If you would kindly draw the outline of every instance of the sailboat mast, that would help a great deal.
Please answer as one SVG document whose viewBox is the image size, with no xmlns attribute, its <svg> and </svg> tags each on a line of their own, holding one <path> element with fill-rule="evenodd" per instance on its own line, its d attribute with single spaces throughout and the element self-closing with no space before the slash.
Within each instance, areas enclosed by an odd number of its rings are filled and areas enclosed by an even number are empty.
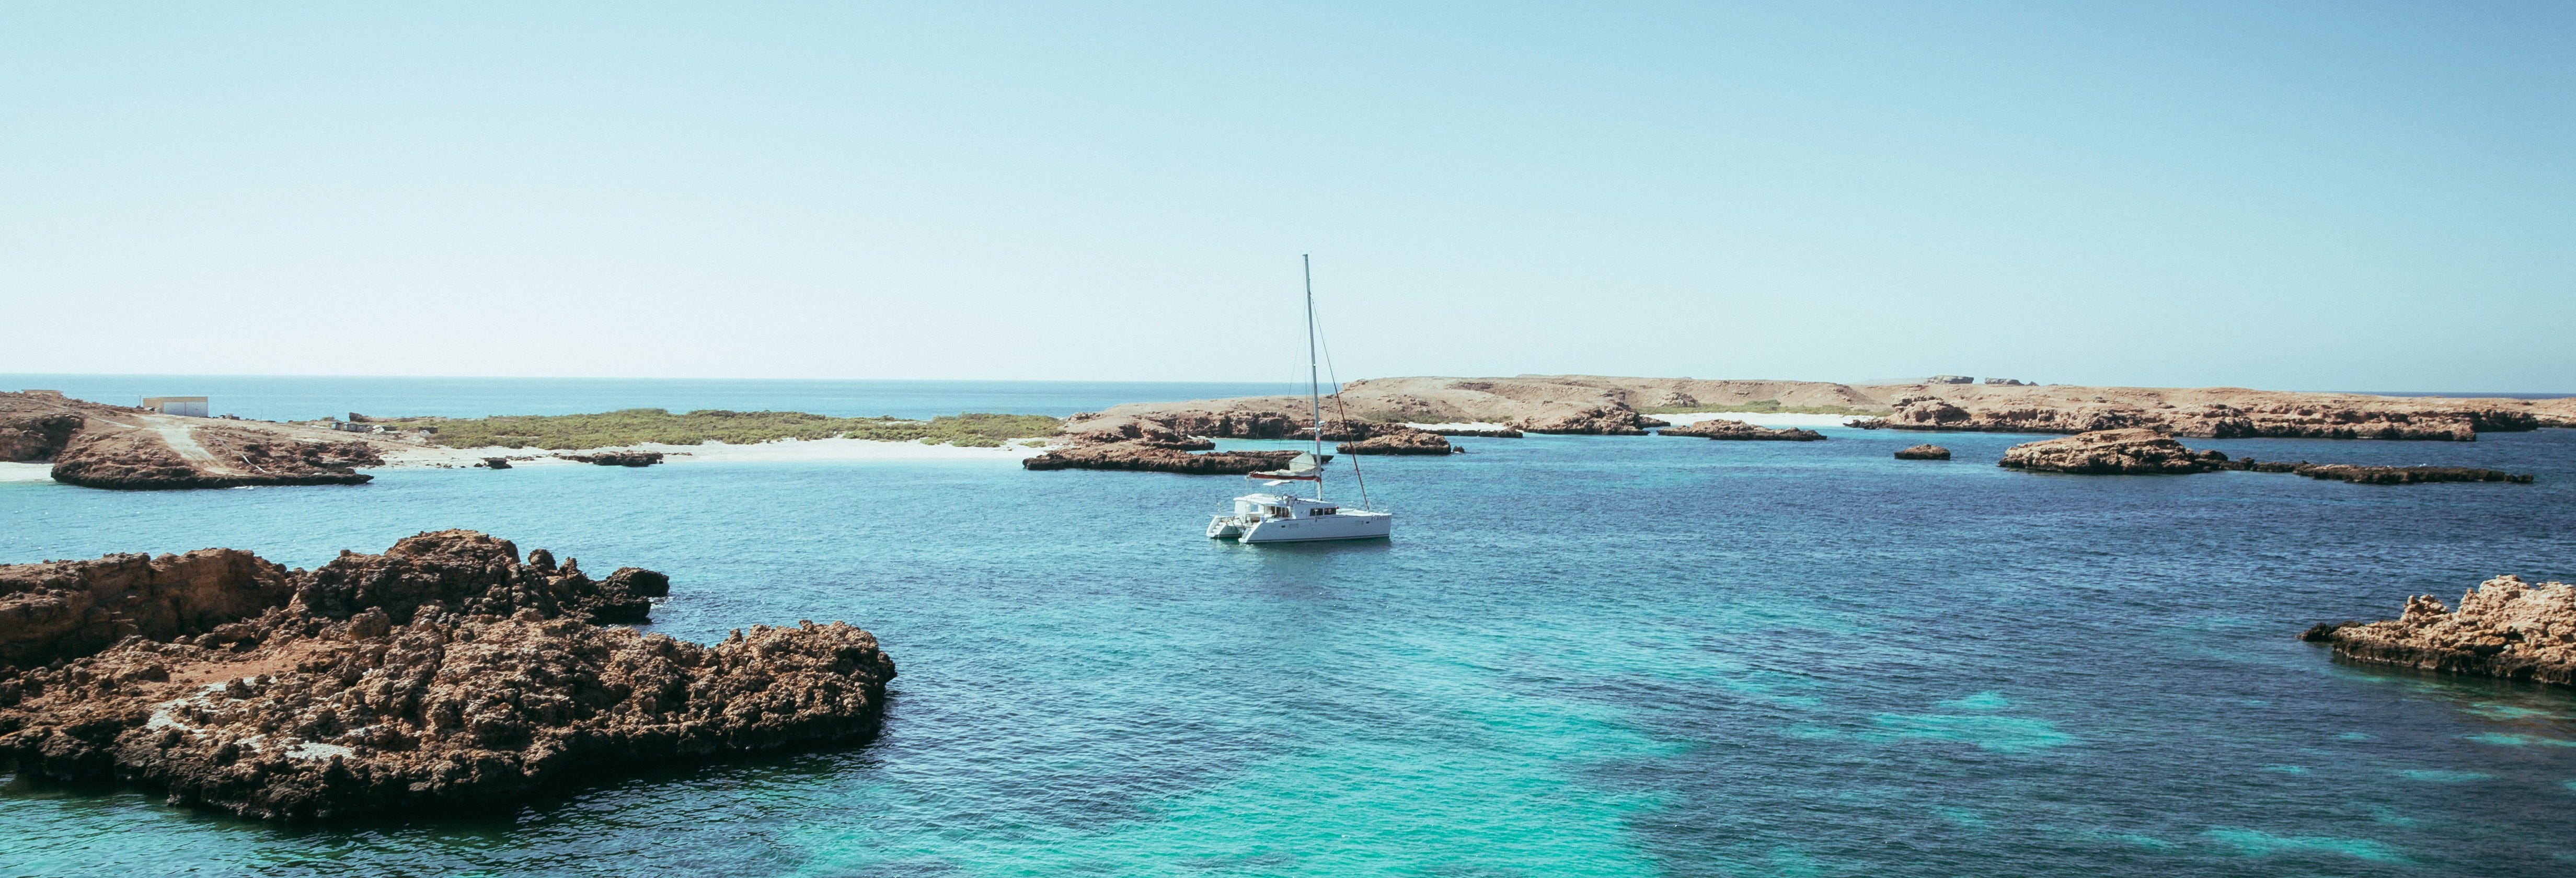
<svg viewBox="0 0 2576 878">
<path fill-rule="evenodd" d="M 1322 423 L 1320 415 L 1320 382 L 1317 364 L 1314 299 L 1312 291 L 1311 254 L 1301 254 L 1301 261 L 1304 271 L 1306 319 L 1310 359 L 1310 409 L 1314 427 L 1314 456 L 1317 463 L 1316 500 L 1325 500 L 1322 476 Z"/>
</svg>

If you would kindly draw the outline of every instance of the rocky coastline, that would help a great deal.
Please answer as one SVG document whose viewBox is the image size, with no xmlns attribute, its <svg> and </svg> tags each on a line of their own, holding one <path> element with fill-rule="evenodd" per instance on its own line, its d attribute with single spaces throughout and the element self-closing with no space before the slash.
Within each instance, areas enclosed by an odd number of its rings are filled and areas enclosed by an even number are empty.
<svg viewBox="0 0 2576 878">
<path fill-rule="evenodd" d="M 348 553 L 313 571 L 291 570 L 235 549 L 0 566 L 0 754 L 27 776 L 62 781 L 119 781 L 165 791 L 169 801 L 263 819 L 310 820 L 392 810 L 490 804 L 569 778 L 645 762 L 729 755 L 817 743 L 864 741 L 878 732 L 894 667 L 867 632 L 841 623 L 753 628 L 706 646 L 608 624 L 643 621 L 670 581 L 653 571 L 625 567 L 597 581 L 539 549 L 521 561 L 515 545 L 478 532 L 446 531 L 408 537 L 380 556 Z"/>
<path fill-rule="evenodd" d="M 125 490 L 161 490 L 300 485 L 354 485 L 372 480 L 357 468 L 382 465 L 385 459 L 371 443 L 312 428 L 220 419 L 170 416 L 138 408 L 104 405 L 47 394 L 0 393 L 0 461 L 50 463 L 54 481 L 86 487 Z"/>
<path fill-rule="evenodd" d="M 2008 448 L 1997 465 L 2022 470 L 2076 474 L 2186 474 L 2223 471 L 2289 473 L 2324 480 L 2339 480 L 2359 484 L 2388 485 L 2446 482 L 2479 482 L 2532 483 L 2534 476 L 2480 468 L 2436 466 L 2388 466 L 2265 461 L 2231 457 L 2217 450 L 2192 450 L 2173 438 L 2144 427 L 2090 432 L 2064 438 L 2025 443 Z"/>
<path fill-rule="evenodd" d="M 1658 435 L 1698 437 L 1716 440 L 1761 441 L 1821 441 L 1829 438 L 1814 430 L 1791 428 L 1767 428 L 1732 419 L 1710 419 L 1683 426 L 1665 428 L 1658 431 Z"/>
<path fill-rule="evenodd" d="M 2074 433 L 2146 427 L 2168 435 L 2196 438 L 2283 438 L 2474 441 L 2478 432 L 2507 432 L 2576 425 L 2576 411 L 2561 400 L 2473 399 L 2374 397 L 2350 394 L 2308 394 L 2227 389 L 2073 388 L 1981 385 L 1934 388 L 1892 396 L 1890 415 L 1854 422 L 1854 426 L 1916 431 Z"/>
<path fill-rule="evenodd" d="M 1274 451 L 1191 452 L 1179 447 L 1144 441 L 1129 441 L 1075 445 L 1057 448 L 1020 460 L 1026 470 L 1043 471 L 1074 469 L 1151 472 L 1199 475 L 1239 475 L 1285 467 L 1300 451 Z"/>
<path fill-rule="evenodd" d="M 1662 425 L 1651 413 L 1786 410 L 1859 415 L 1852 426 L 1902 430 L 2073 433 L 2149 427 L 2167 435 L 2201 438 L 2246 437 L 2474 441 L 2476 433 L 2576 426 L 2576 399 L 2393 397 L 2343 393 L 2276 392 L 2233 388 L 2142 388 L 2035 385 L 2017 382 L 1848 385 L 1828 382 L 1715 380 L 1526 374 L 1507 378 L 1404 377 L 1345 383 L 1338 402 L 1355 422 L 1494 425 L 1513 432 L 1635 436 Z M 1270 439 L 1302 436 L 1312 421 L 1304 397 L 1277 396 L 1120 405 L 1068 418 L 1060 434 L 1067 438 L 1139 424 L 1184 435 Z"/>
<path fill-rule="evenodd" d="M 2300 640 L 2330 645 L 2335 655 L 2352 661 L 2561 685 L 2576 685 L 2576 589 L 2563 582 L 2528 584 L 2515 575 L 2491 578 L 2463 594 L 2455 610 L 2431 595 L 2409 597 L 2399 619 L 2368 622 L 2321 623 L 2300 634 Z"/>
</svg>

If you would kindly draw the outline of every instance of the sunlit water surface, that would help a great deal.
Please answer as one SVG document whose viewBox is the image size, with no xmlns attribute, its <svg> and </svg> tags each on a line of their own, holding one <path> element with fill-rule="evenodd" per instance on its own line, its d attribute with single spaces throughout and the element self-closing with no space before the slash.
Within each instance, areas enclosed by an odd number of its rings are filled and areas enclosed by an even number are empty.
<svg viewBox="0 0 2576 878">
<path fill-rule="evenodd" d="M 233 545 L 300 567 L 427 529 L 473 527 L 604 567 L 647 565 L 676 581 L 651 630 L 703 640 L 749 624 L 845 619 L 874 630 L 901 666 L 885 736 L 865 747 L 636 770 L 491 812 L 282 828 L 171 808 L 147 792 L 10 782 L 0 794 L 0 871 L 8 874 L 1565 875 L 2576 875 L 2576 700 L 2566 690 L 2353 667 L 2292 636 L 2314 621 L 2391 616 L 2412 592 L 2454 596 L 2484 577 L 2576 575 L 2576 431 L 2486 435 L 2474 444 L 2232 440 L 2196 443 L 2266 458 L 2491 466 L 2540 474 L 2539 483 L 2372 487 L 2243 472 L 2180 477 L 2042 477 L 1990 465 L 2018 435 L 1942 435 L 1956 462 L 1895 462 L 1888 453 L 1925 436 L 1832 429 L 1829 443 L 1748 443 L 1660 437 L 1463 440 L 1471 455 L 1367 461 L 1371 494 L 1400 515 L 1395 540 L 1371 544 L 1254 548 L 1200 538 L 1205 518 L 1246 486 L 1236 478 L 1021 470 L 1012 462 L 680 463 L 659 467 L 383 471 L 367 486 L 137 493 L 0 483 L 0 562 Z"/>
</svg>

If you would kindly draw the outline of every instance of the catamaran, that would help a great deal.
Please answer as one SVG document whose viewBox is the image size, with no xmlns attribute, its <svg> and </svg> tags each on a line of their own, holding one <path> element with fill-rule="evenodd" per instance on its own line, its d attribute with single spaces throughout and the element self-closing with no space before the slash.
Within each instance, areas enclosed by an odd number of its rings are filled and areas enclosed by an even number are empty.
<svg viewBox="0 0 2576 878">
<path fill-rule="evenodd" d="M 1367 509 L 1366 487 L 1359 477 L 1357 455 L 1350 455 L 1355 481 L 1361 486 L 1362 508 L 1348 508 L 1326 499 L 1323 481 L 1323 423 L 1320 413 L 1321 392 L 1316 358 L 1318 335 L 1309 257 L 1305 274 L 1305 298 L 1310 360 L 1310 409 L 1314 447 L 1312 453 L 1300 452 L 1284 469 L 1249 473 L 1247 479 L 1265 482 L 1265 486 L 1281 486 L 1299 482 L 1312 482 L 1314 497 L 1308 498 L 1285 492 L 1248 494 L 1235 498 L 1233 515 L 1214 515 L 1207 528 L 1208 538 L 1236 539 L 1246 544 L 1387 538 L 1391 535 L 1392 513 Z"/>
</svg>

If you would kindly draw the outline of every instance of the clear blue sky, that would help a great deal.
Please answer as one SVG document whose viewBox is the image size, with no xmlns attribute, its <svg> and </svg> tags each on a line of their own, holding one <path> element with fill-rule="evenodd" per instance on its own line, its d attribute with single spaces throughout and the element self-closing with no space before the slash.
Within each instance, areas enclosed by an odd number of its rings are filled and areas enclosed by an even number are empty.
<svg viewBox="0 0 2576 878">
<path fill-rule="evenodd" d="M 2131 4 L 697 4 L 8 4 L 0 20 L 0 372 L 1280 380 L 1298 373 L 1297 254 L 1310 251 L 1343 376 L 1549 372 L 1850 380 L 1957 371 L 2059 383 L 2576 392 L 2576 4 Z"/>
</svg>

